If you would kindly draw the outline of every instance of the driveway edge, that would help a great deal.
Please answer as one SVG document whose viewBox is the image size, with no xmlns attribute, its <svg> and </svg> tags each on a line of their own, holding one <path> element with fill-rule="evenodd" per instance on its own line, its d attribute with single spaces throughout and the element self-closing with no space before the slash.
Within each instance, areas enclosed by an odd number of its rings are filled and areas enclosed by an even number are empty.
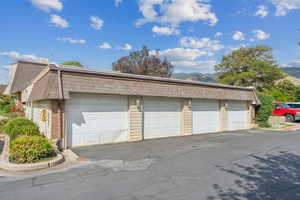
<svg viewBox="0 0 300 200">
<path fill-rule="evenodd" d="M 0 168 L 9 171 L 19 172 L 26 171 L 31 171 L 40 170 L 44 169 L 51 168 L 60 164 L 64 162 L 65 160 L 64 156 L 60 153 L 57 153 L 57 157 L 51 160 L 37 163 L 29 164 L 18 164 L 10 163 L 9 160 L 9 137 L 6 135 L 1 135 L 5 138 L 4 143 L 3 151 L 1 155 L 0 156 Z"/>
</svg>

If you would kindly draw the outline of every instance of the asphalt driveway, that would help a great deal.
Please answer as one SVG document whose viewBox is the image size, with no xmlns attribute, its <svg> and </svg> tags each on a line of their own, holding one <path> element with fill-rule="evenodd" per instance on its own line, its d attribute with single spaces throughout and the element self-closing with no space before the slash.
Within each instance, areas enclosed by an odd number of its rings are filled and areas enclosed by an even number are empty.
<svg viewBox="0 0 300 200">
<path fill-rule="evenodd" d="M 255 130 L 236 132 L 154 140 L 137 143 L 132 143 L 76 148 L 74 152 L 90 160 L 85 164 L 61 171 L 53 173 L 19 179 L 8 179 L 4 177 L 0 178 L 0 199 L 20 199 L 24 200 L 41 199 L 45 200 L 52 199 L 119 200 L 155 199 L 156 200 L 168 199 L 173 200 L 199 200 L 204 199 L 208 200 L 221 199 L 231 200 L 240 199 L 270 200 L 279 199 L 291 200 L 300 198 L 300 132 L 296 131 L 286 132 L 278 132 Z"/>
</svg>

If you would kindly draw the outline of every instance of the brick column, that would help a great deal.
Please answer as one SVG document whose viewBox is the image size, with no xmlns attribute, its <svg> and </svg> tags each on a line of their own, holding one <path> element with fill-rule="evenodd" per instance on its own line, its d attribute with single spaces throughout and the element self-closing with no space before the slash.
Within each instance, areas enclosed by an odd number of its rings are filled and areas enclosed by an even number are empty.
<svg viewBox="0 0 300 200">
<path fill-rule="evenodd" d="M 52 127 L 51 140 L 58 141 L 59 141 L 60 145 L 63 145 L 64 143 L 64 127 L 64 101 L 54 100 L 52 100 Z"/>
<path fill-rule="evenodd" d="M 183 136 L 192 135 L 193 133 L 193 122 L 192 105 L 192 100 L 190 99 L 184 99 L 182 104 L 181 117 L 181 135 Z"/>
<path fill-rule="evenodd" d="M 228 113 L 226 108 L 226 104 L 227 102 L 223 100 L 220 100 L 219 103 L 220 119 L 220 131 L 227 131 L 228 129 Z"/>
<path fill-rule="evenodd" d="M 129 135 L 128 140 L 131 141 L 139 141 L 143 140 L 143 123 L 142 104 L 142 98 L 140 97 L 130 96 L 129 99 Z"/>
<path fill-rule="evenodd" d="M 248 102 L 248 109 L 249 107 L 248 114 L 248 124 L 249 122 L 248 128 L 250 128 L 251 129 L 256 127 L 256 114 L 255 107 L 252 103 L 251 105 L 251 102 Z"/>
</svg>

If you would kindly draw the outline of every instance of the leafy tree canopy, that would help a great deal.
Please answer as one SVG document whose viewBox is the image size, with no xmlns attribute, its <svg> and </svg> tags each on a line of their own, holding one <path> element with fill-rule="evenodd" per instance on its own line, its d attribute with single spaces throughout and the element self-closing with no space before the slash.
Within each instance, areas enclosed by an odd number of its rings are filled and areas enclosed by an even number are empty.
<svg viewBox="0 0 300 200">
<path fill-rule="evenodd" d="M 67 61 L 60 64 L 70 66 L 81 67 L 86 67 L 83 65 L 78 61 Z"/>
<path fill-rule="evenodd" d="M 300 100 L 300 87 L 298 86 L 296 86 L 291 82 L 287 80 L 283 80 L 283 81 L 278 82 L 275 86 L 269 89 L 264 91 L 265 93 L 273 97 L 276 101 L 285 102 L 299 102 Z"/>
<path fill-rule="evenodd" d="M 145 46 L 140 50 L 131 53 L 127 56 L 121 58 L 117 61 L 112 64 L 114 72 L 115 71 L 119 71 L 124 73 L 137 74 L 153 76 L 162 77 L 167 77 L 167 78 L 171 77 L 172 73 L 173 73 L 174 67 L 166 58 L 162 59 L 159 55 L 159 51 L 156 51 L 156 53 L 151 53 L 149 49 Z"/>
<path fill-rule="evenodd" d="M 279 67 L 279 66 L 275 61 L 272 54 L 272 49 L 268 47 L 264 46 L 257 46 L 249 48 L 242 48 L 238 50 L 233 51 L 228 55 L 223 57 L 221 64 L 216 65 L 215 68 L 218 74 L 218 81 L 225 84 L 248 87 L 249 86 L 253 86 L 260 90 L 270 88 L 274 85 L 276 81 L 285 77 L 285 75 Z"/>
</svg>

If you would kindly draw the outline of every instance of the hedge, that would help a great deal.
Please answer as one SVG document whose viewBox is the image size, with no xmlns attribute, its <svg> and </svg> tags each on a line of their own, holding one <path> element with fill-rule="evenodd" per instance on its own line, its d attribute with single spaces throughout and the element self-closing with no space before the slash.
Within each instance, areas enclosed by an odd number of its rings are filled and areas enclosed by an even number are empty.
<svg viewBox="0 0 300 200">
<path fill-rule="evenodd" d="M 16 140 L 11 141 L 10 148 L 9 158 L 10 162 L 17 163 L 33 163 L 45 158 L 49 158 L 54 156 L 56 155 L 51 144 L 48 139 L 45 138 L 41 136 L 24 136 L 14 139 Z"/>
<path fill-rule="evenodd" d="M 263 93 L 259 93 L 258 96 L 261 102 L 261 104 L 258 110 L 256 120 L 257 124 L 261 127 L 270 127 L 269 123 L 268 122 L 269 118 L 271 115 L 274 108 L 273 105 L 274 99 L 273 97 Z"/>
<path fill-rule="evenodd" d="M 11 110 L 14 104 L 14 98 L 10 96 L 1 95 L 0 93 L 0 115 L 6 116 L 10 116 L 12 115 Z"/>
<path fill-rule="evenodd" d="M 12 140 L 19 136 L 39 136 L 40 134 L 39 127 L 31 121 L 26 118 L 22 117 L 17 117 L 19 118 L 14 118 L 9 120 L 3 128 L 3 130 L 11 139 Z"/>
<path fill-rule="evenodd" d="M 1 119 L 0 122 L 0 133 L 3 131 L 4 127 L 7 123 L 9 120 L 10 119 Z"/>
</svg>

